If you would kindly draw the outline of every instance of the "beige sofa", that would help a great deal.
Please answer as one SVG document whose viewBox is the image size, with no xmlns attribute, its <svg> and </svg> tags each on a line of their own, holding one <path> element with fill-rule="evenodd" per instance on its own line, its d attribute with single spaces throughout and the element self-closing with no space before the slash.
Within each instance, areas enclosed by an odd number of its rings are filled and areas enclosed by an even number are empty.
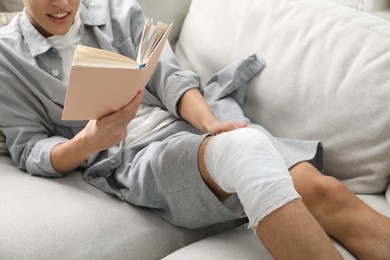
<svg viewBox="0 0 390 260">
<path fill-rule="evenodd" d="M 244 110 L 251 119 L 266 126 L 275 136 L 322 140 L 326 153 L 325 159 L 326 173 L 340 179 L 373 208 L 390 217 L 390 130 L 390 24 L 387 20 L 326 1 L 316 0 L 191 0 L 184 1 L 164 0 L 141 0 L 147 15 L 163 20 L 175 22 L 175 30 L 170 40 L 182 65 L 196 71 L 205 82 L 213 73 L 233 62 L 255 53 L 268 64 L 261 74 L 253 79 L 249 85 Z M 185 230 L 166 223 L 150 210 L 129 205 L 99 191 L 84 182 L 80 173 L 76 172 L 62 179 L 48 179 L 32 177 L 16 169 L 8 155 L 2 155 L 0 159 L 0 234 L 0 259 L 159 259 L 164 257 L 168 259 L 270 259 L 270 256 L 243 222 L 231 222 L 196 230 Z M 335 241 L 337 247 L 346 259 L 355 258 Z"/>
</svg>

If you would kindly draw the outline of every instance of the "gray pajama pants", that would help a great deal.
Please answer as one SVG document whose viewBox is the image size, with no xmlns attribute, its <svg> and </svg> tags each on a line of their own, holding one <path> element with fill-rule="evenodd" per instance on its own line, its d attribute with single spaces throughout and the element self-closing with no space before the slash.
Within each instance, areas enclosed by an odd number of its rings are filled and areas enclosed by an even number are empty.
<svg viewBox="0 0 390 260">
<path fill-rule="evenodd" d="M 140 142 L 124 152 L 123 163 L 109 178 L 116 183 L 117 189 L 123 199 L 132 204 L 150 208 L 157 212 L 160 216 L 173 224 L 181 227 L 193 229 L 231 220 L 242 218 L 246 216 L 242 206 L 236 195 L 231 196 L 226 202 L 219 201 L 206 185 L 199 172 L 197 161 L 198 150 L 201 143 L 207 135 L 200 134 L 193 128 L 183 121 L 176 121 L 158 133 Z M 316 167 L 321 169 L 322 153 L 318 142 L 291 140 L 285 139 L 281 140 L 271 137 L 274 144 L 289 168 L 300 161 L 311 161 Z M 261 131 L 266 131 L 259 126 L 253 125 Z"/>
</svg>

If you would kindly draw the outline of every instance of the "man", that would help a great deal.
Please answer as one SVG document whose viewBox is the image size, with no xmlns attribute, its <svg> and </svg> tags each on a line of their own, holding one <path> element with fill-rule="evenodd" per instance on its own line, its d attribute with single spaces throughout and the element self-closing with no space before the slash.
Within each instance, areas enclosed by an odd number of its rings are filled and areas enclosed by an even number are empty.
<svg viewBox="0 0 390 260">
<path fill-rule="evenodd" d="M 78 44 L 102 48 L 135 58 L 144 22 L 142 10 L 134 0 L 103 0 L 99 1 L 61 0 L 24 0 L 25 11 L 8 26 L 0 31 L 0 89 L 1 103 L 0 128 L 6 136 L 10 152 L 16 166 L 34 175 L 59 177 L 77 168 L 83 168 L 85 180 L 100 189 L 130 203 L 152 208 L 162 217 L 173 224 L 188 228 L 196 228 L 219 222 L 247 216 L 252 227 L 269 252 L 276 258 L 319 259 L 334 259 L 341 258 L 326 234 L 333 236 L 359 258 L 389 257 L 390 220 L 370 209 L 337 180 L 323 175 L 316 169 L 321 167 L 321 150 L 319 142 L 276 139 L 260 126 L 251 124 L 243 115 L 233 96 L 245 88 L 238 88 L 262 69 L 261 64 L 254 55 L 221 71 L 214 81 L 219 88 L 202 87 L 196 75 L 179 67 L 169 46 L 165 47 L 156 71 L 146 87 L 127 105 L 115 113 L 87 122 L 61 121 L 62 108 L 74 50 Z M 209 102 L 214 104 L 212 111 L 202 95 L 202 90 L 209 98 Z M 239 72 L 247 77 L 238 77 Z M 236 84 L 229 84 L 231 78 Z"/>
</svg>

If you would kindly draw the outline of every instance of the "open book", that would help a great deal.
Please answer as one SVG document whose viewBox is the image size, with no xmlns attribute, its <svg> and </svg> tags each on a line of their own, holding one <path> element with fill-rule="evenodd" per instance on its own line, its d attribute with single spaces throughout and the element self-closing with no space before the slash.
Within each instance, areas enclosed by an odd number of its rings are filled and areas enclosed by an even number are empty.
<svg viewBox="0 0 390 260">
<path fill-rule="evenodd" d="M 98 119 L 104 116 L 120 109 L 126 105 L 134 98 L 138 91 L 144 88 L 152 75 L 157 64 L 163 48 L 168 38 L 172 25 L 159 22 L 154 26 L 153 20 L 147 19 L 144 28 L 140 44 L 139 52 L 136 61 L 128 57 L 108 51 L 79 45 L 76 50 L 74 57 L 62 115 L 62 120 L 83 120 Z"/>
</svg>

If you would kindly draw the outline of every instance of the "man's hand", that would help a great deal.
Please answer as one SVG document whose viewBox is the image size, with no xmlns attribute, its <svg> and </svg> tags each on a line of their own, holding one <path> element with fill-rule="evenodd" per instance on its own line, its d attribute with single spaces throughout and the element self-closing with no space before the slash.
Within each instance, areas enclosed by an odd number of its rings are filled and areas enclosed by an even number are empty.
<svg viewBox="0 0 390 260">
<path fill-rule="evenodd" d="M 228 121 L 230 122 L 218 122 L 214 124 L 207 128 L 207 132 L 213 135 L 216 135 L 221 133 L 230 131 L 241 128 L 247 127 L 247 125 L 246 123 L 238 122 L 234 122 Z"/>
<path fill-rule="evenodd" d="M 57 172 L 64 173 L 72 171 L 83 163 L 91 156 L 120 142 L 127 136 L 127 125 L 135 116 L 143 98 L 144 92 L 140 91 L 129 104 L 118 111 L 97 120 L 91 120 L 82 131 L 69 141 L 56 145 L 51 152 L 51 159 L 53 167 Z"/>
<path fill-rule="evenodd" d="M 83 130 L 85 137 L 89 141 L 90 147 L 94 149 L 95 153 L 108 148 L 118 143 L 124 139 L 127 135 L 127 126 L 130 122 L 135 116 L 140 105 L 143 97 L 143 91 L 140 91 L 132 101 L 127 105 L 120 110 L 111 114 L 105 116 L 97 120 L 91 120 Z"/>
</svg>

